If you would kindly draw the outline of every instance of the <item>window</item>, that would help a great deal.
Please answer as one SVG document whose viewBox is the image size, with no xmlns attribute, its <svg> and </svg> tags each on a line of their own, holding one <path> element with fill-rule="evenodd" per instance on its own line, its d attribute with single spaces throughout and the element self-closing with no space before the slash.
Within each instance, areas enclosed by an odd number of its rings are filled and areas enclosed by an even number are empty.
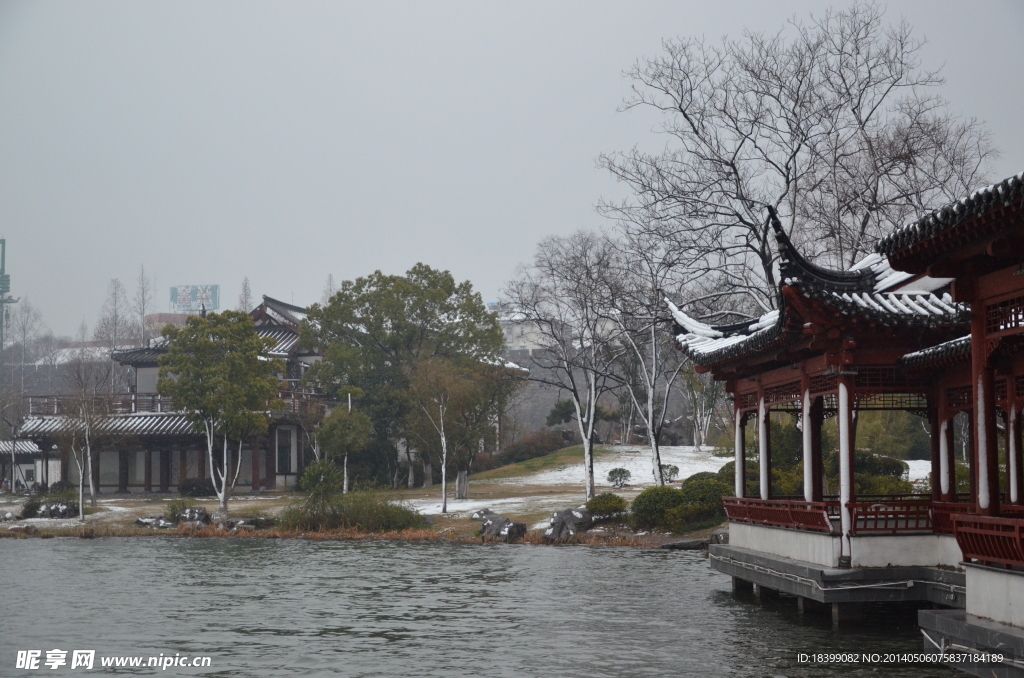
<svg viewBox="0 0 1024 678">
<path fill-rule="evenodd" d="M 291 467 L 292 433 L 291 429 L 283 429 L 279 428 L 277 431 L 277 474 L 288 474 L 292 472 Z"/>
</svg>

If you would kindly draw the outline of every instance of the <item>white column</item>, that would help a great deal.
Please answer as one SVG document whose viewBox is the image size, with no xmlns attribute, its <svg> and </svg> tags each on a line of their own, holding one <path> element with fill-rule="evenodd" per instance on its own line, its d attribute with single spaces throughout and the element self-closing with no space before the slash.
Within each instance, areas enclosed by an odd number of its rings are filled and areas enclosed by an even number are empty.
<svg viewBox="0 0 1024 678">
<path fill-rule="evenodd" d="M 977 406 L 974 421 L 976 431 L 977 467 L 977 499 L 979 508 L 986 509 L 990 506 L 991 499 L 989 488 L 988 447 L 987 408 L 985 382 L 983 374 L 978 374 L 975 392 Z"/>
<path fill-rule="evenodd" d="M 805 501 L 812 502 L 814 485 L 813 470 L 813 463 L 811 413 L 811 398 L 809 389 L 805 389 L 803 394 L 802 413 L 803 466 L 803 484 Z"/>
<path fill-rule="evenodd" d="M 768 421 L 766 407 L 763 394 L 759 397 L 758 422 L 759 464 L 759 481 L 761 498 L 765 500 L 769 499 L 770 477 L 768 466 Z"/>
<path fill-rule="evenodd" d="M 745 464 L 744 455 L 744 443 L 743 426 L 742 424 L 744 413 L 738 409 L 735 411 L 735 446 L 734 450 L 735 466 L 735 478 L 734 482 L 735 490 L 735 497 L 744 497 L 744 468 Z"/>
<path fill-rule="evenodd" d="M 949 456 L 947 432 L 949 424 L 948 419 L 944 419 L 940 422 L 939 431 L 940 479 L 940 487 L 942 495 L 948 495 L 950 486 L 950 479 Z"/>
<path fill-rule="evenodd" d="M 847 505 L 851 498 L 852 492 L 852 478 L 850 474 L 851 445 L 850 416 L 851 411 L 850 402 L 850 395 L 844 379 L 840 379 L 838 387 L 839 464 L 840 498 L 842 554 L 851 555 L 849 534 L 852 527 L 852 518 L 850 509 Z"/>
<path fill-rule="evenodd" d="M 1008 412 L 1006 429 L 1007 433 L 1007 450 L 1010 502 L 1016 504 L 1018 501 L 1020 490 L 1017 481 L 1017 464 L 1018 450 L 1017 421 L 1018 415 L 1015 402 L 1010 401 L 1007 408 Z"/>
</svg>

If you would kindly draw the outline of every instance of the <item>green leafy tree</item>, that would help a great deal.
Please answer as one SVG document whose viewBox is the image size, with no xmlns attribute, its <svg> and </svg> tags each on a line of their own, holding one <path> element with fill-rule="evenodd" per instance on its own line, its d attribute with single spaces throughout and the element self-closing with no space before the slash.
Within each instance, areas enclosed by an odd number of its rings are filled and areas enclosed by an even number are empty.
<svg viewBox="0 0 1024 678">
<path fill-rule="evenodd" d="M 221 517 L 226 517 L 228 502 L 238 477 L 242 444 L 245 439 L 265 432 L 268 425 L 268 411 L 281 405 L 276 399 L 278 381 L 276 374 L 284 371 L 283 362 L 268 357 L 272 341 L 258 336 L 252 319 L 245 313 L 230 310 L 222 313 L 190 317 L 182 327 L 166 326 L 162 335 L 170 341 L 169 351 L 160 360 L 159 393 L 171 398 L 176 409 L 188 417 L 194 429 L 205 436 L 210 475 L 220 504 Z M 238 461 L 232 471 L 228 441 L 237 441 Z M 215 462 L 214 447 L 219 440 L 223 443 L 219 467 Z"/>
<path fill-rule="evenodd" d="M 342 492 L 347 494 L 350 488 L 348 465 L 350 453 L 358 453 L 365 449 L 371 437 L 373 424 L 367 415 L 359 411 L 351 411 L 345 408 L 338 407 L 325 419 L 321 428 L 320 439 L 327 460 L 343 459 L 343 475 Z"/>
<path fill-rule="evenodd" d="M 361 390 L 361 408 L 373 423 L 372 437 L 367 447 L 369 473 L 396 483 L 398 471 L 397 442 L 407 435 L 407 419 L 414 406 L 410 398 L 409 380 L 415 364 L 432 357 L 494 359 L 503 349 L 503 334 L 497 320 L 468 282 L 457 283 L 450 273 L 418 263 L 403 276 L 386 275 L 378 271 L 369 276 L 343 282 L 326 303 L 312 305 L 300 338 L 305 347 L 323 351 L 323 358 L 310 369 L 306 379 L 329 394 L 340 395 L 353 387 Z M 425 460 L 424 477 L 431 478 L 429 455 Z"/>
</svg>

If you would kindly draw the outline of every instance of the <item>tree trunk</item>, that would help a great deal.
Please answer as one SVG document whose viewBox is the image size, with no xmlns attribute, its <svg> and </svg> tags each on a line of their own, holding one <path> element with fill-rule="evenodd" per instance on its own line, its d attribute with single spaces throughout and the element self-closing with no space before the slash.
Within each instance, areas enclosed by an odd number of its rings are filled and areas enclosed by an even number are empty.
<svg viewBox="0 0 1024 678">
<path fill-rule="evenodd" d="M 94 474 L 93 469 L 94 460 L 90 445 L 87 449 L 87 462 L 89 479 L 90 495 L 90 503 L 92 507 L 96 507 L 96 491 L 94 479 L 96 474 Z"/>
<path fill-rule="evenodd" d="M 456 484 L 456 499 L 460 500 L 464 500 L 468 499 L 468 489 L 469 481 L 468 476 L 469 474 L 467 470 L 459 470 L 457 475 Z"/>
<path fill-rule="evenodd" d="M 585 472 L 586 474 L 585 482 L 586 486 L 586 498 L 588 501 L 594 497 L 595 493 L 595 487 L 593 467 L 593 446 L 592 437 L 587 437 L 583 439 Z"/>
<path fill-rule="evenodd" d="M 424 476 L 423 483 L 423 487 L 426 488 L 432 487 L 433 483 L 432 468 L 432 464 L 428 461 L 424 460 L 423 465 L 423 470 Z"/>
<path fill-rule="evenodd" d="M 447 455 L 445 449 L 442 456 L 441 482 L 442 488 L 442 506 L 441 513 L 443 514 L 447 513 Z M 442 438 L 442 446 L 444 449 L 444 442 Z"/>
<path fill-rule="evenodd" d="M 80 474 L 79 483 L 79 518 L 80 522 L 85 522 L 84 511 L 84 473 L 81 465 L 78 463 L 76 458 L 76 465 L 78 466 Z"/>
<path fill-rule="evenodd" d="M 349 491 L 348 459 L 348 454 L 347 450 L 344 456 L 343 469 L 343 494 L 347 494 Z"/>
<path fill-rule="evenodd" d="M 415 483 L 415 478 L 414 467 L 410 459 L 408 466 L 408 479 L 407 483 L 408 489 L 414 489 Z"/>
</svg>

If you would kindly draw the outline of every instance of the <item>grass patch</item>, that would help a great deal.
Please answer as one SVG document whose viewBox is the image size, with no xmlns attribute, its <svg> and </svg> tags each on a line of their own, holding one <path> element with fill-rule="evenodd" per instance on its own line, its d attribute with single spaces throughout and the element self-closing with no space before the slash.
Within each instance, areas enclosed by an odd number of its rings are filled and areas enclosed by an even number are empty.
<svg viewBox="0 0 1024 678">
<path fill-rule="evenodd" d="M 542 456 L 470 476 L 472 481 L 479 481 L 494 480 L 532 475 L 543 471 L 555 469 L 569 465 L 581 464 L 583 460 L 583 447 L 579 445 L 570 447 Z M 601 447 L 595 447 L 595 459 L 609 452 Z"/>
</svg>

